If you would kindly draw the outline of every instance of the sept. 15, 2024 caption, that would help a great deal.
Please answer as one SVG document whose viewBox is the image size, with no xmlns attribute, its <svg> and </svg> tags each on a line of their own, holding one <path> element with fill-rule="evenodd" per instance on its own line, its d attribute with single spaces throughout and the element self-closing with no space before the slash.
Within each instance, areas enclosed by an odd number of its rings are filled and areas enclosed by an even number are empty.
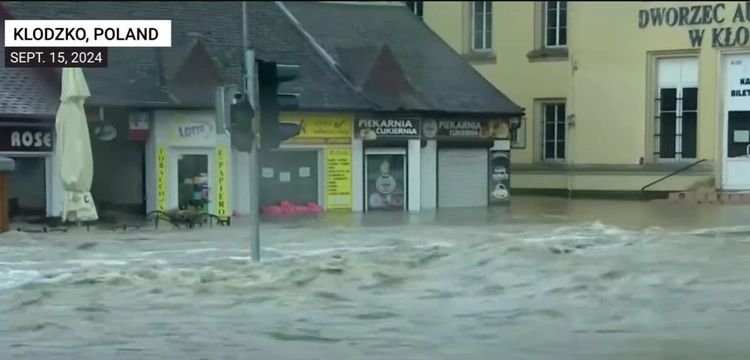
<svg viewBox="0 0 750 360">
<path fill-rule="evenodd" d="M 41 47 L 37 48 L 29 47 L 5 47 L 5 66 L 8 68 L 57 68 L 70 67 L 93 68 L 106 68 L 108 65 L 108 49 L 104 47 Z"/>
</svg>

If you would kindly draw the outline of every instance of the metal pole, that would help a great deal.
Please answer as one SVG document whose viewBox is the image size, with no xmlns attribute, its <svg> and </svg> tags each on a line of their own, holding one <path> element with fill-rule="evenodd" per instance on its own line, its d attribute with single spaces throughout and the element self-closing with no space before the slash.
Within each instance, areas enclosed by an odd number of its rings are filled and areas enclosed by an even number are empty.
<svg viewBox="0 0 750 360">
<path fill-rule="evenodd" d="M 248 10 L 246 1 L 242 1 L 241 5 L 242 9 L 242 36 L 243 44 L 242 42 L 243 51 L 249 50 L 249 35 L 248 18 L 247 14 Z"/>
<path fill-rule="evenodd" d="M 251 105 L 256 111 L 255 117 L 252 121 L 252 129 L 255 137 L 250 154 L 250 180 L 250 212 L 251 230 L 250 234 L 251 252 L 251 259 L 254 261 L 260 261 L 260 245 L 259 192 L 260 173 L 259 154 L 259 128 L 257 120 L 259 111 L 257 97 L 256 85 L 257 81 L 256 76 L 255 55 L 254 51 L 249 49 L 249 33 L 247 13 L 247 1 L 242 1 L 242 32 L 245 67 L 246 71 L 245 78 L 245 92 Z"/>
</svg>

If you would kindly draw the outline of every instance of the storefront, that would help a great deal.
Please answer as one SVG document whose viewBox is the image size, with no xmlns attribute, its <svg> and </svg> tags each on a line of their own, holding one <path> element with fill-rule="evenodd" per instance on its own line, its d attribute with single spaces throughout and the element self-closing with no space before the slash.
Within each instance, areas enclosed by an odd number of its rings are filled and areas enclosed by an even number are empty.
<svg viewBox="0 0 750 360">
<path fill-rule="evenodd" d="M 724 159 L 722 179 L 723 179 L 722 189 L 732 191 L 745 191 L 750 190 L 750 111 L 747 98 L 750 94 L 750 54 L 729 54 L 724 57 L 724 64 L 725 73 L 723 97 L 724 105 L 723 139 L 724 143 L 722 154 Z"/>
<path fill-rule="evenodd" d="M 445 208 L 474 207 L 507 202 L 509 200 L 510 178 L 508 161 L 510 157 L 509 149 L 503 149 L 502 139 L 508 139 L 508 122 L 497 120 L 429 120 L 423 121 L 423 137 L 429 142 L 425 148 L 434 152 L 425 156 L 434 156 L 436 160 L 422 165 L 426 167 L 434 164 L 435 190 L 435 207 Z"/>
<path fill-rule="evenodd" d="M 419 211 L 421 207 L 420 199 L 421 195 L 420 173 L 421 165 L 421 126 L 420 119 L 396 116 L 390 117 L 380 116 L 376 117 L 360 117 L 355 121 L 354 129 L 353 159 L 355 170 L 355 211 Z"/>
<path fill-rule="evenodd" d="M 155 111 L 153 129 L 146 145 L 147 159 L 146 179 L 147 211 L 159 210 L 164 211 L 176 208 L 185 208 L 189 206 L 200 207 L 206 211 L 221 217 L 228 217 L 232 215 L 231 194 L 231 161 L 230 140 L 228 135 L 216 133 L 215 116 L 213 111 Z M 248 183 L 235 185 L 249 187 Z"/>
<path fill-rule="evenodd" d="M 54 151 L 54 128 L 52 124 L 46 124 L 28 123 L 24 124 L 8 123 L 0 123 L 0 156 L 11 158 L 15 161 L 15 171 L 9 174 L 9 213 L 11 217 L 20 216 L 42 217 L 53 216 L 58 216 L 61 209 L 63 192 L 62 185 L 57 172 L 53 155 Z"/>
<path fill-rule="evenodd" d="M 279 149 L 261 153 L 261 209 L 286 201 L 299 206 L 306 206 L 311 203 L 317 204 L 327 211 L 345 210 L 352 211 L 352 167 L 351 144 L 353 116 L 344 114 L 289 113 L 282 113 L 279 121 L 299 123 L 302 128 L 299 135 L 284 142 Z"/>
</svg>

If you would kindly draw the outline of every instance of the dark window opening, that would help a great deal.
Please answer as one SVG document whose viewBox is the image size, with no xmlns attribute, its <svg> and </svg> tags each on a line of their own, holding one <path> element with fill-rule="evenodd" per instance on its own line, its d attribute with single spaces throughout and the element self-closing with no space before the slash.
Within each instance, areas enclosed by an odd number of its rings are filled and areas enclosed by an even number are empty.
<svg viewBox="0 0 750 360">
<path fill-rule="evenodd" d="M 543 147 L 542 152 L 544 161 L 561 161 L 565 160 L 566 150 L 566 108 L 564 103 L 548 104 L 543 105 L 542 119 L 543 125 Z"/>
<path fill-rule="evenodd" d="M 545 1 L 545 12 L 544 16 L 545 22 L 545 46 L 553 48 L 556 47 L 563 47 L 567 46 L 567 1 Z"/>
<path fill-rule="evenodd" d="M 686 87 L 684 88 L 663 88 L 659 90 L 659 96 L 656 100 L 657 115 L 655 121 L 656 126 L 655 133 L 655 156 L 660 159 L 697 159 L 697 105 L 698 91 L 697 87 Z"/>
<path fill-rule="evenodd" d="M 405 2 L 407 7 L 418 17 L 421 19 L 423 18 L 423 1 L 408 1 L 406 2 Z"/>
</svg>

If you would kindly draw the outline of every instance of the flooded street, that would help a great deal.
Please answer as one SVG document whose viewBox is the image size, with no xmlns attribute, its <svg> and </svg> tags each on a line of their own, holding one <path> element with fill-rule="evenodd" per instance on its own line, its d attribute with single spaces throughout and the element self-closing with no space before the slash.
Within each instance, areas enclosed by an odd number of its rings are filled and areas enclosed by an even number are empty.
<svg viewBox="0 0 750 360">
<path fill-rule="evenodd" d="M 417 215 L 371 214 L 365 216 L 328 214 L 320 219 L 263 224 L 263 263 L 251 264 L 246 225 L 188 231 L 71 232 L 67 234 L 33 234 L 9 233 L 0 236 L 0 349 L 3 358 L 18 360 L 59 359 L 95 360 L 106 359 L 354 359 L 556 359 L 749 359 L 748 335 L 750 327 L 750 206 L 682 207 L 654 203 L 518 198 L 509 209 L 476 209 Z"/>
</svg>

